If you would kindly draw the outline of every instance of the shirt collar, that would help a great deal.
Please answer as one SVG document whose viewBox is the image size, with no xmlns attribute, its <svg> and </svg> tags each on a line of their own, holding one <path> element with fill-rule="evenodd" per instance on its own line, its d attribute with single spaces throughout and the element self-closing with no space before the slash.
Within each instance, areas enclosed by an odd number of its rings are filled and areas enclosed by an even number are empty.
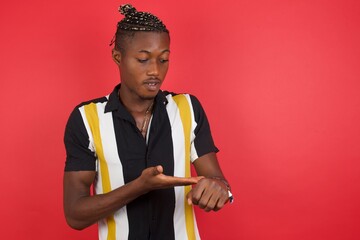
<svg viewBox="0 0 360 240">
<path fill-rule="evenodd" d="M 105 113 L 117 111 L 122 115 L 121 113 L 124 113 L 124 111 L 128 114 L 129 114 L 121 102 L 119 98 L 118 92 L 120 88 L 121 84 L 118 84 L 110 94 L 108 98 L 108 101 L 105 107 Z M 160 107 L 158 108 L 163 108 L 159 106 L 164 106 L 166 106 L 168 102 L 165 93 L 161 90 L 159 90 L 159 91 L 155 98 L 155 102 L 154 106 L 158 106 Z"/>
</svg>

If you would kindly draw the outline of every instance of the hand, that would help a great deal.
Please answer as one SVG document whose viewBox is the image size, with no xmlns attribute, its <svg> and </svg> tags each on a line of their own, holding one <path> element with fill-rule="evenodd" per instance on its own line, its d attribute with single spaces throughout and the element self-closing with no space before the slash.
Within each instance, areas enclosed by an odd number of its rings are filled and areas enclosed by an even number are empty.
<svg viewBox="0 0 360 240">
<path fill-rule="evenodd" d="M 183 186 L 195 184 L 203 177 L 188 177 L 190 178 L 178 177 L 168 176 L 163 174 L 163 168 L 160 164 L 158 166 L 146 168 L 142 173 L 139 179 L 144 182 L 143 183 L 147 192 L 155 189 L 159 189 L 170 188 L 176 186 Z"/>
<path fill-rule="evenodd" d="M 225 204 L 229 199 L 227 188 L 225 184 L 221 181 L 216 179 L 206 178 L 202 178 L 198 183 L 187 195 L 188 203 L 191 204 L 198 205 L 202 209 L 203 209 L 207 212 L 212 211 L 210 210 L 216 211 L 220 210 Z"/>
</svg>

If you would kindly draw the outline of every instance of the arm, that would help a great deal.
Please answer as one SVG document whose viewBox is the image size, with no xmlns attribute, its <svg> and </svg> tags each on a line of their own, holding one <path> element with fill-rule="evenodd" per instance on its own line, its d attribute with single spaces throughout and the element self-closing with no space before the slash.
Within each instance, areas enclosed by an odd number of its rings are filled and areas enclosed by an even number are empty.
<svg viewBox="0 0 360 240">
<path fill-rule="evenodd" d="M 162 173 L 164 169 L 160 166 L 147 168 L 143 171 L 140 177 L 108 193 L 105 194 L 90 196 L 90 188 L 94 180 L 96 172 L 92 171 L 71 171 L 65 172 L 63 184 L 64 194 L 64 210 L 67 223 L 73 228 L 80 230 L 89 226 L 101 219 L 106 217 L 127 204 L 136 198 L 152 190 L 157 189 L 188 185 L 197 183 L 199 178 L 195 177 L 189 178 L 183 178 L 167 176 Z"/>
<path fill-rule="evenodd" d="M 198 183 L 187 195 L 189 204 L 194 204 L 208 212 L 212 210 L 216 211 L 222 208 L 229 199 L 228 188 L 228 184 L 224 177 L 216 157 L 216 153 L 218 150 L 214 144 L 208 120 L 206 114 L 199 101 L 195 96 L 191 96 L 192 103 L 194 111 L 194 115 L 196 123 L 196 126 L 194 130 L 195 140 L 194 138 L 192 149 L 197 150 L 193 154 L 193 164 L 199 176 L 204 176 L 205 178 L 201 179 Z"/>
<path fill-rule="evenodd" d="M 194 161 L 194 166 L 198 175 L 206 177 L 199 181 L 195 187 L 189 192 L 187 196 L 189 204 L 199 205 L 200 208 L 208 212 L 212 210 L 216 211 L 222 208 L 229 200 L 228 189 L 227 185 L 225 183 L 226 181 L 217 160 L 215 153 L 208 153 L 199 158 Z"/>
<path fill-rule="evenodd" d="M 166 188 L 181 185 L 193 184 L 197 182 L 197 178 L 192 178 L 184 179 L 165 176 L 163 173 L 163 168 L 160 166 L 145 169 L 137 179 L 108 193 L 91 196 L 90 192 L 90 188 L 96 176 L 96 163 L 95 150 L 91 148 L 90 138 L 85 127 L 83 119 L 78 108 L 75 108 L 71 114 L 65 129 L 64 141 L 66 150 L 66 156 L 65 172 L 63 182 L 64 199 L 63 200 L 65 216 L 68 224 L 73 228 L 78 229 L 82 229 L 87 227 L 101 219 L 107 217 L 136 198 L 154 189 Z"/>
</svg>

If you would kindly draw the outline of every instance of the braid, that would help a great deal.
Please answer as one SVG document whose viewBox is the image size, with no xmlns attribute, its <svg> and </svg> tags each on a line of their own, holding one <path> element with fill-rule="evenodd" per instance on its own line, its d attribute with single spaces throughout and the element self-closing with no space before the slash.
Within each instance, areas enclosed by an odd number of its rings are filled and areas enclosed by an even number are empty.
<svg viewBox="0 0 360 240">
<path fill-rule="evenodd" d="M 160 19 L 154 15 L 148 12 L 141 12 L 136 10 L 133 6 L 129 4 L 119 6 L 119 12 L 125 16 L 122 20 L 118 22 L 117 26 L 117 30 L 113 40 L 111 41 L 110 45 L 115 44 L 115 48 L 123 52 L 124 52 L 124 40 L 127 39 L 132 38 L 136 32 L 143 31 L 149 31 L 170 33 L 166 27 Z"/>
<path fill-rule="evenodd" d="M 119 12 L 126 17 L 118 23 L 118 29 L 126 30 L 131 31 L 150 31 L 169 32 L 166 28 L 166 27 L 159 18 L 152 14 L 148 12 L 138 12 L 133 6 L 129 4 L 126 4 L 119 7 Z"/>
</svg>

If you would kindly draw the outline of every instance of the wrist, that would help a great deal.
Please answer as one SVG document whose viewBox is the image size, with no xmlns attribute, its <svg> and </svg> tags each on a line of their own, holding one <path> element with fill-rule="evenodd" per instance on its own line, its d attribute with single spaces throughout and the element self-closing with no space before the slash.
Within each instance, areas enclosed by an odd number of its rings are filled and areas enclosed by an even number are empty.
<svg viewBox="0 0 360 240">
<path fill-rule="evenodd" d="M 210 177 L 208 178 L 220 181 L 226 186 L 228 194 L 230 204 L 231 203 L 233 203 L 234 199 L 234 198 L 231 191 L 231 187 L 227 180 L 226 179 L 222 177 L 218 177 L 214 176 L 215 177 Z"/>
<path fill-rule="evenodd" d="M 147 180 L 142 177 L 144 176 L 139 176 L 139 177 L 133 180 L 132 182 L 134 185 L 134 186 L 137 190 L 139 194 L 139 195 L 143 195 L 151 191 L 152 190 L 149 186 L 149 183 L 146 181 Z"/>
</svg>

